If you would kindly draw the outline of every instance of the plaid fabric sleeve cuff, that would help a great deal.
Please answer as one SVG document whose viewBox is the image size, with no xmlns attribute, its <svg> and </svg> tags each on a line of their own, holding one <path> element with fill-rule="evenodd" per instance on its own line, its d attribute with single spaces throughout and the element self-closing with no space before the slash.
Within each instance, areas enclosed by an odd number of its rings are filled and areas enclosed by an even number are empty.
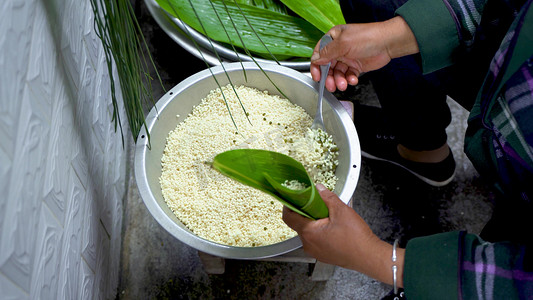
<svg viewBox="0 0 533 300">
<path fill-rule="evenodd" d="M 459 232 L 447 232 L 413 239 L 408 242 L 406 249 L 403 278 L 405 292 L 407 299 L 457 299 L 458 289 L 458 272 Z"/>
</svg>

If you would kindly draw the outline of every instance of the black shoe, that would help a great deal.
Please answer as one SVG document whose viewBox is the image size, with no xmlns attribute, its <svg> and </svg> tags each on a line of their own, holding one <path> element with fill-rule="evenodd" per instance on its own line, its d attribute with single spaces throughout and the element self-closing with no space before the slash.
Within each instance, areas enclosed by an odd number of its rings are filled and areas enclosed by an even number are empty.
<svg viewBox="0 0 533 300">
<path fill-rule="evenodd" d="M 414 162 L 401 157 L 397 150 L 398 142 L 394 133 L 386 124 L 386 121 L 380 108 L 376 107 L 357 105 L 354 109 L 354 121 L 358 135 L 362 152 L 361 155 L 366 158 L 388 162 L 400 167 L 408 171 L 427 184 L 438 187 L 448 184 L 454 178 L 456 165 L 451 149 L 449 154 L 443 161 L 436 163 L 428 163 Z"/>
</svg>

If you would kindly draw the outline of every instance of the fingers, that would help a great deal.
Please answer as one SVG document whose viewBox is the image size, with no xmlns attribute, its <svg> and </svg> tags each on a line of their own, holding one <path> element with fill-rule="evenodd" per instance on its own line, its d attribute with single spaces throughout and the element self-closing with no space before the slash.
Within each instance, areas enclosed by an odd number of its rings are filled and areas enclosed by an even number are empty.
<svg viewBox="0 0 533 300">
<path fill-rule="evenodd" d="M 330 213 L 330 218 L 332 213 L 334 213 L 338 205 L 344 205 L 344 202 L 334 193 L 321 184 L 317 184 L 316 187 L 321 197 L 327 206 Z"/>
<path fill-rule="evenodd" d="M 331 66 L 329 71 L 330 77 L 329 75 L 326 81 L 326 89 L 331 92 L 335 92 L 335 90 L 345 91 L 349 85 L 357 85 L 359 81 L 358 78 L 362 73 L 356 68 L 348 66 L 345 62 L 341 61 L 334 61 Z M 312 63 L 310 67 L 310 72 L 312 77 L 314 81 L 319 81 L 321 75 L 320 66 L 316 64 Z"/>
<path fill-rule="evenodd" d="M 316 222 L 295 212 L 284 205 L 283 210 L 282 218 L 285 223 L 294 230 L 300 233 L 301 232 L 312 223 Z M 323 184 L 317 184 L 316 187 L 321 197 L 325 203 L 328 208 L 330 214 L 329 218 L 334 217 L 337 213 L 335 212 L 343 207 L 340 207 L 345 205 L 336 194 L 327 189 Z"/>
<path fill-rule="evenodd" d="M 331 42 L 320 50 L 320 41 L 318 41 L 314 48 L 311 60 L 312 63 L 318 65 L 322 65 L 326 64 L 335 60 L 341 56 L 339 51 L 343 48 L 339 45 L 340 41 L 335 39 L 343 32 L 344 25 L 337 25 L 331 29 L 327 32 L 332 38 Z"/>
<path fill-rule="evenodd" d="M 346 73 L 348 69 L 348 67 L 345 63 L 341 62 L 338 62 L 335 67 L 333 73 L 334 83 L 337 88 L 341 91 L 345 91 L 347 87 L 348 83 L 346 76 Z M 332 91 L 330 90 L 330 92 L 334 92 Z"/>
<path fill-rule="evenodd" d="M 327 32 L 332 38 L 331 42 L 320 50 L 319 45 L 320 43 L 318 42 L 314 49 L 313 54 L 311 58 L 311 62 L 316 63 L 314 64 L 322 65 L 337 59 L 337 58 L 341 56 L 339 52 L 342 47 L 340 47 L 338 38 L 340 35 L 345 25 L 339 25 L 334 27 Z"/>
<path fill-rule="evenodd" d="M 337 25 L 333 27 L 326 33 L 331 36 L 332 40 L 338 40 L 338 39 L 342 33 L 346 28 L 346 25 Z"/>
<path fill-rule="evenodd" d="M 337 89 L 336 82 L 333 76 L 328 76 L 326 80 L 326 85 L 325 85 L 327 90 L 333 93 Z"/>
<path fill-rule="evenodd" d="M 294 230 L 298 232 L 301 232 L 304 227 L 310 222 L 312 222 L 312 220 L 297 213 L 288 208 L 289 207 L 284 206 L 283 209 L 282 218 L 285 223 Z"/>
<path fill-rule="evenodd" d="M 361 72 L 354 68 L 348 68 L 345 72 L 337 74 L 336 71 L 334 74 L 335 78 L 335 82 L 339 90 L 343 91 L 347 88 L 347 84 L 348 85 L 356 86 L 359 82 L 359 78 L 362 74 Z"/>
<path fill-rule="evenodd" d="M 316 82 L 318 82 L 320 79 L 321 73 L 319 65 L 318 65 L 311 63 L 310 67 L 310 71 L 312 79 Z"/>
<path fill-rule="evenodd" d="M 346 216 L 354 217 L 351 215 L 356 215 L 356 217 L 360 219 L 356 212 L 339 198 L 336 194 L 329 190 L 321 184 L 317 184 L 316 186 L 319 193 L 321 197 L 325 203 L 329 211 L 329 222 L 342 222 L 346 221 Z"/>
<path fill-rule="evenodd" d="M 348 85 L 349 84 L 353 84 L 359 81 L 353 77 L 354 72 L 346 73 L 349 71 L 349 67 L 343 60 L 341 53 L 342 45 L 340 45 L 341 41 L 339 38 L 345 28 L 345 25 L 334 26 L 327 34 L 331 36 L 333 40 L 321 50 L 319 41 L 315 46 L 311 60 L 310 74 L 314 81 L 319 81 L 321 73 L 319 66 L 331 62 L 330 75 L 326 81 L 326 89 L 331 92 L 335 92 L 335 90 L 345 91 Z"/>
<path fill-rule="evenodd" d="M 348 67 L 347 65 L 341 62 L 338 62 L 335 68 L 331 71 L 333 75 L 330 80 L 326 82 L 326 87 L 328 91 L 333 92 L 337 89 L 341 91 L 345 91 L 349 85 L 354 86 L 358 84 L 359 80 L 360 72 L 353 68 Z"/>
<path fill-rule="evenodd" d="M 310 72 L 313 80 L 316 82 L 320 81 L 321 73 L 321 71 L 318 65 L 315 65 L 311 64 Z M 326 78 L 326 81 L 325 86 L 328 91 L 333 92 L 337 89 L 334 78 L 331 75 Z M 332 74 L 331 67 L 328 73 Z"/>
<path fill-rule="evenodd" d="M 330 60 L 326 60 L 320 55 L 324 55 L 325 48 L 320 51 L 319 49 L 319 45 L 320 41 L 315 46 L 312 57 L 311 58 L 311 62 L 310 71 L 312 79 L 317 82 L 319 81 L 321 76 L 320 65 L 324 65 L 331 61 Z M 327 89 L 331 91 L 329 88 Z M 328 47 L 329 45 L 325 46 Z"/>
<path fill-rule="evenodd" d="M 346 73 L 346 77 L 347 83 L 353 86 L 357 85 L 359 80 L 358 79 L 360 75 L 357 75 L 355 71 L 354 73 L 352 70 L 350 70 Z"/>
</svg>

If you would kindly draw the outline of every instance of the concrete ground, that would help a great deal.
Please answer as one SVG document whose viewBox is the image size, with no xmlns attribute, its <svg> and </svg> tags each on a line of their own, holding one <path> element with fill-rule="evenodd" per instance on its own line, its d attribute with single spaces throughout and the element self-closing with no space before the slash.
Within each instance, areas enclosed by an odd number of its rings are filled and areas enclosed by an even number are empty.
<svg viewBox="0 0 533 300">
<path fill-rule="evenodd" d="M 224 275 L 211 275 L 206 273 L 196 250 L 177 240 L 163 229 L 150 214 L 141 199 L 131 169 L 128 195 L 125 205 L 121 275 L 117 299 L 382 299 L 392 288 L 354 271 L 337 267 L 332 277 L 326 281 L 313 281 L 309 279 L 311 265 L 307 263 L 236 260 L 226 260 Z M 477 234 L 488 219 L 492 210 L 490 189 L 483 183 L 462 151 L 467 112 L 450 99 L 453 116 L 452 124 L 449 129 L 449 142 L 457 163 L 457 175 L 449 185 L 439 188 L 429 187 L 401 169 L 384 163 L 363 159 L 360 178 L 353 200 L 353 207 L 368 223 L 377 235 L 391 243 L 396 238 L 401 238 L 401 246 L 413 237 L 453 230 L 464 229 Z M 169 89 L 190 75 L 205 68 L 205 64 L 183 50 L 166 35 L 143 8 L 142 1 L 138 1 L 137 13 L 165 87 Z M 351 89 L 349 94 L 337 94 L 338 98 L 349 98 L 355 102 L 377 104 L 371 84 L 363 80 L 360 86 Z M 164 93 L 161 89 L 155 89 L 156 100 Z M 131 166 L 133 166 L 133 154 L 131 154 Z"/>
</svg>

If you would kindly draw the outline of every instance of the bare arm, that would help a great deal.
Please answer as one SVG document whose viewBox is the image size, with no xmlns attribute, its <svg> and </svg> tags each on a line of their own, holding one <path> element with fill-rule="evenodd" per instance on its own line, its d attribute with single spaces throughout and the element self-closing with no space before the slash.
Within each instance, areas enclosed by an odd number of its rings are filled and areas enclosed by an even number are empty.
<svg viewBox="0 0 533 300">
<path fill-rule="evenodd" d="M 320 77 L 320 66 L 328 62 L 332 63 L 328 78 L 326 82 L 326 88 L 332 92 L 337 88 L 342 91 L 346 89 L 348 84 L 355 86 L 358 82 L 358 78 L 362 73 L 379 69 L 389 63 L 391 59 L 417 53 L 419 52 L 417 41 L 410 28 L 402 17 L 398 16 L 386 21 L 373 23 L 336 25 L 328 32 L 333 38 L 332 42 L 319 52 L 318 43 L 315 48 L 311 60 L 311 74 L 314 80 L 318 81 Z"/>
</svg>

